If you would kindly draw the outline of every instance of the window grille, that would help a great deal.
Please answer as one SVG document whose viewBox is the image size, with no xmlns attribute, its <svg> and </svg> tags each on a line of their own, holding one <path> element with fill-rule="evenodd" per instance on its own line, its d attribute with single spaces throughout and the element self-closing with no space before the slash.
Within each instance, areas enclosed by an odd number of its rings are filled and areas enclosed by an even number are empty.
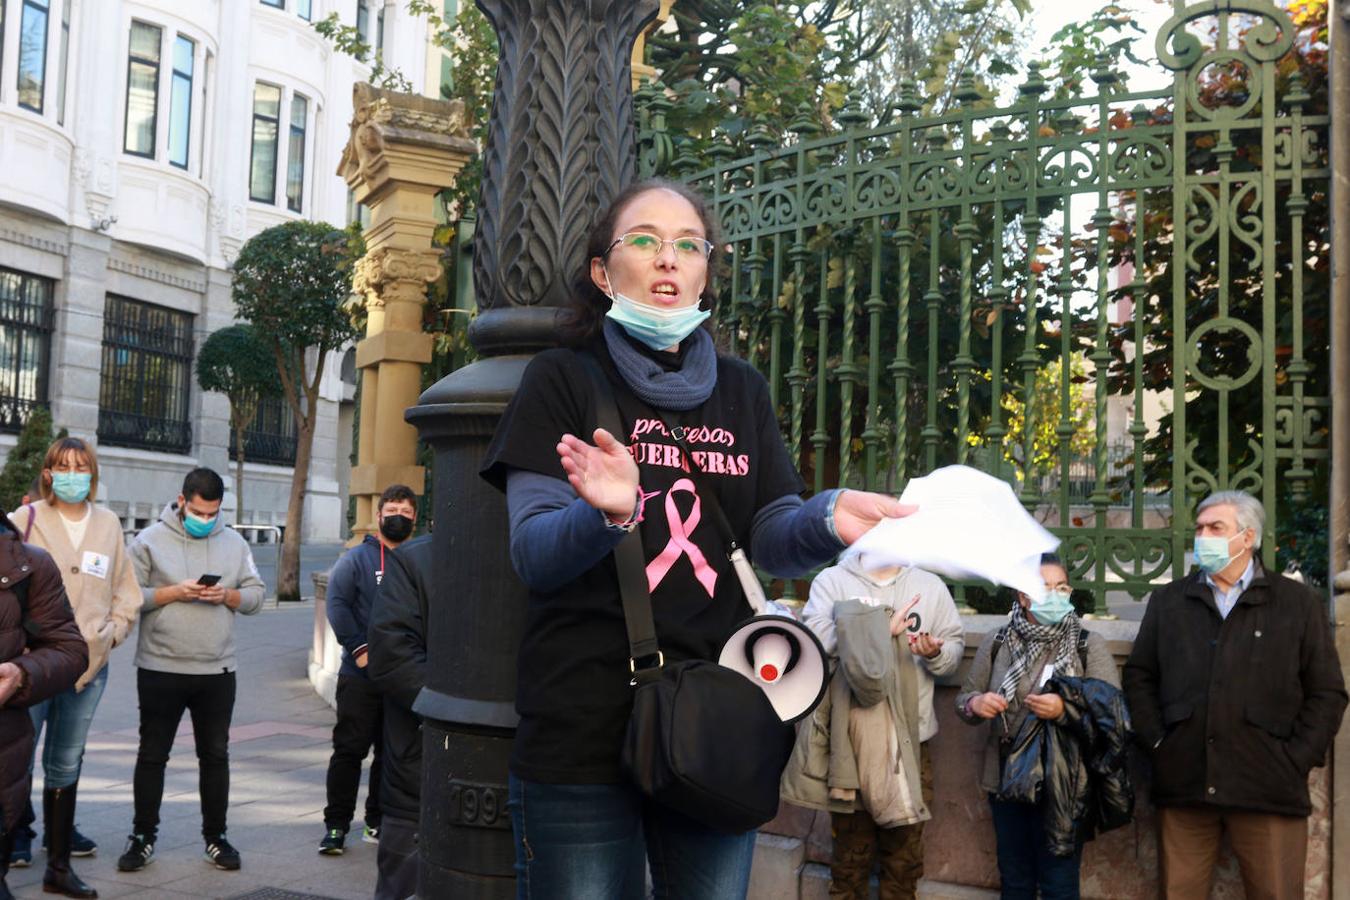
<svg viewBox="0 0 1350 900">
<path fill-rule="evenodd" d="M 190 375 L 193 350 L 192 315 L 108 294 L 105 309 L 98 437 L 101 443 L 186 454 L 192 446 L 192 428 L 189 416 Z"/>
<path fill-rule="evenodd" d="M 269 397 L 260 401 L 254 423 L 244 431 L 245 461 L 287 466 L 294 466 L 299 431 L 288 402 L 282 397 Z M 238 460 L 237 434 L 231 429 L 229 454 L 232 461 Z"/>
<path fill-rule="evenodd" d="M 53 302 L 54 282 L 48 279 L 0 267 L 0 431 L 15 432 L 21 429 L 33 407 L 47 405 L 50 344 L 54 318 Z"/>
</svg>

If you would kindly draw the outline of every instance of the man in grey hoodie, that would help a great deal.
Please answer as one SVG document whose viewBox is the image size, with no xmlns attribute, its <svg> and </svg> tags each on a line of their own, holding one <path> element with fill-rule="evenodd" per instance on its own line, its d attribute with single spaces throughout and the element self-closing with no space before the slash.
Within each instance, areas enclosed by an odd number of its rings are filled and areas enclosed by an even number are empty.
<svg viewBox="0 0 1350 900">
<path fill-rule="evenodd" d="M 266 590 L 244 538 L 224 524 L 219 514 L 225 487 L 219 475 L 209 468 L 196 468 L 185 477 L 181 494 L 161 512 L 160 520 L 141 532 L 127 547 L 144 599 L 135 660 L 140 714 L 140 742 L 134 774 L 134 823 L 127 847 L 117 864 L 119 871 L 136 871 L 153 860 L 167 761 L 183 712 L 190 713 L 198 759 L 205 859 L 220 869 L 240 869 L 240 856 L 225 838 L 229 783 L 228 738 L 236 691 L 234 632 L 234 614 L 254 614 L 260 610 Z"/>
<path fill-rule="evenodd" d="M 935 678 L 955 672 L 964 651 L 964 628 L 950 593 L 938 576 L 918 568 L 864 568 L 861 557 L 853 555 L 826 569 L 813 582 L 801 619 L 819 637 L 828 655 L 838 655 L 835 622 L 835 604 L 850 599 L 891 610 L 891 635 L 904 635 L 909 659 L 899 661 L 917 669 L 921 794 L 926 804 L 932 804 L 932 764 L 927 742 L 938 730 L 933 701 Z M 848 814 L 832 813 L 833 842 L 831 897 L 866 897 L 874 858 L 879 855 L 881 897 L 912 897 L 923 874 L 922 838 L 924 823 L 879 828 L 865 810 Z"/>
</svg>

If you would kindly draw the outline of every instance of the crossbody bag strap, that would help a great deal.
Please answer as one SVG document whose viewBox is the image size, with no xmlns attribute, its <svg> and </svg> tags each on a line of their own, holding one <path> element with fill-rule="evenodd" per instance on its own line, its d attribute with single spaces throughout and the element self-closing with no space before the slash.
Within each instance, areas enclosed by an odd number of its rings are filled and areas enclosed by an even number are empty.
<svg viewBox="0 0 1350 900">
<path fill-rule="evenodd" d="M 646 565 L 639 531 L 635 528 L 625 535 L 613 551 L 615 560 L 630 652 L 630 668 L 635 682 L 639 680 L 642 671 L 655 671 L 663 664 L 656 633 L 646 572 Z M 598 423 L 621 442 L 626 434 L 612 387 L 595 358 L 588 353 L 580 353 L 580 357 L 594 386 Z"/>
</svg>

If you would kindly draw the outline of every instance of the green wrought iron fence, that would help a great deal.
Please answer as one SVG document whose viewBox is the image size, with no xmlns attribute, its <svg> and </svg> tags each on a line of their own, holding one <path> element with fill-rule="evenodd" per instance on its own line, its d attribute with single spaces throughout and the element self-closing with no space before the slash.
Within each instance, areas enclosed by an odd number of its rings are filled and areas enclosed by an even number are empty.
<svg viewBox="0 0 1350 900">
<path fill-rule="evenodd" d="M 894 123 L 869 130 L 857 109 L 840 113 L 841 132 L 819 137 L 805 124 L 784 142 L 760 140 L 753 156 L 728 161 L 729 147 L 716 147 L 701 162 L 663 130 L 661 98 L 649 87 L 639 151 L 645 174 L 672 173 L 707 193 L 720 216 L 731 258 L 719 315 L 732 347 L 767 375 L 791 451 L 817 491 L 836 484 L 898 490 L 907 478 L 949 463 L 972 464 L 1011 480 L 1024 503 L 1056 531 L 1076 585 L 1092 590 L 1103 613 L 1107 590 L 1125 590 L 1136 598 L 1183 570 L 1194 504 L 1212 489 L 1247 489 L 1262 499 L 1271 515 L 1262 559 L 1271 567 L 1280 516 L 1326 478 L 1328 406 L 1326 318 L 1327 121 L 1287 57 L 1296 35 L 1286 12 L 1259 0 L 1214 0 L 1177 8 L 1156 37 L 1157 58 L 1175 74 L 1171 90 L 1133 92 L 1103 63 L 1092 74 L 1097 96 L 1055 98 L 1033 64 L 1012 105 L 990 107 L 968 81 L 957 91 L 958 107 L 945 115 L 919 117 L 920 99 L 907 90 Z M 1037 396 L 1037 373 L 1053 370 L 1049 400 Z"/>
</svg>

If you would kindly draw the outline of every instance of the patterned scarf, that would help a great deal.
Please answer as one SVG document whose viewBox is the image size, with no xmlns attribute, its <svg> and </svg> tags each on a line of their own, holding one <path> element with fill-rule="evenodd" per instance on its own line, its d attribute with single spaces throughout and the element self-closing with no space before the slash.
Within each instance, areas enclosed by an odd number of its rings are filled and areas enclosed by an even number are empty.
<svg viewBox="0 0 1350 900">
<path fill-rule="evenodd" d="M 1046 659 L 1053 662 L 1055 674 L 1082 675 L 1077 649 L 1081 624 L 1076 613 L 1071 613 L 1054 626 L 1034 623 L 1019 602 L 1013 608 L 1010 624 L 1005 629 L 1005 643 L 1012 660 L 1000 686 L 1000 692 L 1008 702 L 1010 711 L 1018 706 L 1017 688 L 1024 677 L 1039 677 L 1040 672 L 1030 673 L 1031 667 Z"/>
<path fill-rule="evenodd" d="M 659 363 L 645 355 L 631 344 L 621 326 L 606 317 L 603 325 L 606 347 L 616 367 L 633 393 L 645 403 L 660 410 L 683 411 L 696 408 L 706 401 L 715 387 L 717 374 L 716 350 L 711 336 L 706 329 L 698 328 L 685 340 L 684 355 L 681 367 L 674 371 L 667 371 Z"/>
</svg>

